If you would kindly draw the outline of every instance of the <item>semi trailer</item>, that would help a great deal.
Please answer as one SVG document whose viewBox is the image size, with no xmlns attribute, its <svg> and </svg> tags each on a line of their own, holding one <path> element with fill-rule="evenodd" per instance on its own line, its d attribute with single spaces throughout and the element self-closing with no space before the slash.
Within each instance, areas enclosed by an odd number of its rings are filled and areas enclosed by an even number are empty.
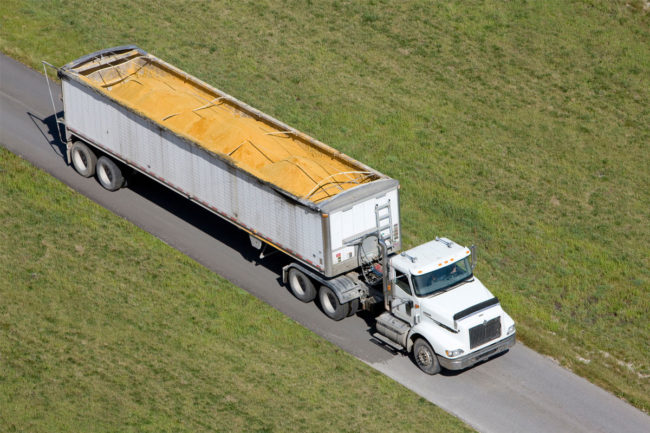
<svg viewBox="0 0 650 433">
<path fill-rule="evenodd" d="M 474 274 L 477 252 L 442 236 L 401 253 L 402 235 L 399 207 L 399 182 L 209 85 L 135 46 L 121 46 L 88 54 L 57 69 L 61 81 L 68 160 L 80 176 L 95 177 L 104 188 L 113 192 L 124 186 L 129 173 L 140 172 L 248 233 L 253 249 L 273 248 L 287 255 L 281 278 L 295 297 L 304 303 L 316 300 L 322 311 L 333 320 L 341 320 L 362 310 L 374 311 L 376 337 L 410 354 L 419 368 L 432 375 L 443 369 L 461 370 L 508 350 L 515 342 L 515 324 L 496 299 Z"/>
</svg>

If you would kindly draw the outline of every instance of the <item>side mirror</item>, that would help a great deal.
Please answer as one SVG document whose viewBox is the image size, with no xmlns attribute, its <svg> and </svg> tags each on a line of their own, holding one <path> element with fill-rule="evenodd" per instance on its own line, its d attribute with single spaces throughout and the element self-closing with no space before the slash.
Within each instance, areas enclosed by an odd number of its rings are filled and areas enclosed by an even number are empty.
<svg viewBox="0 0 650 433">
<path fill-rule="evenodd" d="M 476 263 L 477 259 L 476 254 L 476 247 L 477 246 L 473 245 L 470 247 L 471 255 L 471 266 L 472 270 L 476 267 Z"/>
</svg>

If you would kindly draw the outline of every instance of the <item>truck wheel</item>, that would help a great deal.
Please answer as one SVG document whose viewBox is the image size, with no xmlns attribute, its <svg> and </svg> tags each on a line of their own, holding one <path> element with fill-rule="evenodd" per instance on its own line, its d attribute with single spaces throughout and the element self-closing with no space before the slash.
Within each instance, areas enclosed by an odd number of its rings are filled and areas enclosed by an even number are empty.
<svg viewBox="0 0 650 433">
<path fill-rule="evenodd" d="M 437 356 L 428 342 L 422 338 L 418 338 L 415 342 L 413 349 L 413 354 L 414 360 L 418 367 L 424 372 L 430 375 L 434 375 L 440 372 L 440 365 Z"/>
<path fill-rule="evenodd" d="M 326 286 L 321 286 L 319 290 L 319 300 L 322 311 L 329 317 L 334 320 L 338 321 L 348 316 L 350 309 L 350 303 L 341 304 L 338 299 L 338 298 L 332 289 Z"/>
<path fill-rule="evenodd" d="M 99 183 L 106 189 L 110 191 L 115 191 L 122 187 L 124 183 L 124 178 L 120 169 L 114 161 L 105 156 L 101 156 L 97 161 L 96 173 Z"/>
<path fill-rule="evenodd" d="M 93 151 L 86 145 L 80 141 L 76 141 L 72 146 L 70 156 L 71 154 L 71 161 L 73 166 L 78 173 L 84 177 L 90 177 L 94 175 L 97 161 L 97 157 Z"/>
<path fill-rule="evenodd" d="M 355 315 L 358 312 L 360 303 L 359 300 L 359 298 L 356 298 L 351 301 L 347 304 L 350 306 L 350 310 L 347 317 Z"/>
<path fill-rule="evenodd" d="M 295 268 L 290 268 L 288 275 L 288 280 L 291 291 L 294 296 L 303 302 L 307 303 L 313 301 L 317 295 L 314 285 L 309 277 L 299 270 Z"/>
</svg>

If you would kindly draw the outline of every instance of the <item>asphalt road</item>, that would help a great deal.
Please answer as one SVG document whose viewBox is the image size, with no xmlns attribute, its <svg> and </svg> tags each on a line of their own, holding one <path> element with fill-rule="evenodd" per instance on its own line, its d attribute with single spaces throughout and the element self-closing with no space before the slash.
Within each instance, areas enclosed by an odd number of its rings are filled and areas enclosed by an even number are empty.
<svg viewBox="0 0 650 433">
<path fill-rule="evenodd" d="M 53 111 L 44 76 L 0 54 L 0 144 L 54 176 L 75 190 L 161 239 L 343 349 L 437 405 L 460 418 L 481 432 L 644 432 L 650 432 L 650 417 L 633 407 L 519 343 L 506 354 L 460 373 L 428 376 L 420 372 L 405 355 L 393 353 L 375 342 L 370 332 L 372 318 L 359 315 L 337 322 L 330 321 L 312 304 L 304 304 L 295 299 L 280 282 L 280 268 L 288 259 L 280 253 L 260 260 L 250 245 L 246 234 L 144 177 L 137 177 L 132 186 L 113 193 L 107 192 L 93 179 L 82 178 L 66 163 L 64 147 L 56 137 Z M 57 110 L 61 110 L 59 86 L 53 85 Z"/>
</svg>

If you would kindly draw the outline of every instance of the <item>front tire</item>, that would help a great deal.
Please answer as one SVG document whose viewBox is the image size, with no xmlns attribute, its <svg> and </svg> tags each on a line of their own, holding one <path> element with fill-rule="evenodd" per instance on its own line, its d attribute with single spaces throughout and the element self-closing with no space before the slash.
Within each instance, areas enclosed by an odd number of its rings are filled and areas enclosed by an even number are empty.
<svg viewBox="0 0 650 433">
<path fill-rule="evenodd" d="M 85 144 L 77 140 L 72 146 L 70 153 L 71 158 L 71 162 L 76 171 L 82 176 L 87 178 L 93 176 L 95 173 L 97 161 L 97 157 L 93 151 Z"/>
<path fill-rule="evenodd" d="M 309 277 L 299 270 L 295 268 L 290 268 L 288 275 L 288 279 L 290 290 L 294 296 L 303 302 L 308 303 L 314 300 L 317 294 L 313 283 Z"/>
<path fill-rule="evenodd" d="M 96 173 L 99 183 L 106 189 L 110 191 L 115 191 L 122 187 L 124 183 L 124 177 L 118 165 L 111 159 L 105 156 L 101 156 L 97 161 Z"/>
<path fill-rule="evenodd" d="M 418 338 L 415 342 L 413 349 L 413 357 L 416 364 L 422 371 L 430 375 L 434 375 L 440 372 L 441 368 L 436 354 L 428 342 L 422 338 Z"/>
<path fill-rule="evenodd" d="M 338 299 L 338 298 L 332 289 L 326 286 L 321 286 L 319 290 L 319 298 L 321 309 L 327 316 L 336 321 L 339 321 L 348 316 L 350 309 L 350 303 L 341 304 Z"/>
</svg>

